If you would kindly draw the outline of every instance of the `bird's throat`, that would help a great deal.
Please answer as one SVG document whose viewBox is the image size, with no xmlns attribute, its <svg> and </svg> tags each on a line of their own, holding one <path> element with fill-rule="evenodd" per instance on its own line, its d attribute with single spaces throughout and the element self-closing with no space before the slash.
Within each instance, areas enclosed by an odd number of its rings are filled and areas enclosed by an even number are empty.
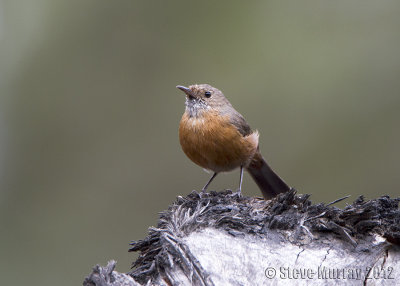
<svg viewBox="0 0 400 286">
<path fill-rule="evenodd" d="M 198 118 L 202 116 L 205 111 L 209 109 L 209 107 L 203 100 L 199 99 L 186 99 L 185 106 L 186 104 L 186 111 L 189 117 L 194 118 Z"/>
</svg>

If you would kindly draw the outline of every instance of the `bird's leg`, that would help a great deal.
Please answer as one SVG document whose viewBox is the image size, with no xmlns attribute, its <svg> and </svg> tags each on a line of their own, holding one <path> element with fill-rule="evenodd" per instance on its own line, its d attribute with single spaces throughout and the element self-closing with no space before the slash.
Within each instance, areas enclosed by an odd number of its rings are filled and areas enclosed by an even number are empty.
<svg viewBox="0 0 400 286">
<path fill-rule="evenodd" d="M 241 195 L 241 189 L 243 177 L 243 166 L 240 166 L 240 178 L 238 192 L 239 198 Z"/>
<path fill-rule="evenodd" d="M 202 191 L 203 192 L 204 192 L 208 189 L 207 188 L 209 185 L 217 175 L 219 173 L 215 172 L 214 173 L 212 176 L 203 188 Z"/>
</svg>

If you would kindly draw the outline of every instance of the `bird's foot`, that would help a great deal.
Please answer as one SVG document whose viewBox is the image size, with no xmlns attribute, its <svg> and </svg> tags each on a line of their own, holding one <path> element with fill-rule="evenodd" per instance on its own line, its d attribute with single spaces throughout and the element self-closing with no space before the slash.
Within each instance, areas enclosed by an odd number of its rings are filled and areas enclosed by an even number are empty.
<svg viewBox="0 0 400 286">
<path fill-rule="evenodd" d="M 232 193 L 232 196 L 236 196 L 240 198 L 241 196 L 242 198 L 241 189 L 237 189 L 237 191 Z"/>
<path fill-rule="evenodd" d="M 200 198 L 201 198 L 205 197 L 207 193 L 207 189 L 205 189 L 203 188 L 199 193 Z"/>
</svg>

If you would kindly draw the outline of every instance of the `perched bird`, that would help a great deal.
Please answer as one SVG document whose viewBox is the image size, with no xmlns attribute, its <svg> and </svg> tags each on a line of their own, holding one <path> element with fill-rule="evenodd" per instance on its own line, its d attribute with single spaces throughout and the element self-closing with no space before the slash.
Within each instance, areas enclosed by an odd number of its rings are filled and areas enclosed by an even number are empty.
<svg viewBox="0 0 400 286">
<path fill-rule="evenodd" d="M 235 110 L 221 91 L 207 84 L 198 84 L 187 87 L 178 85 L 177 88 L 181 90 L 186 94 L 185 111 L 180 122 L 179 131 L 179 137 L 181 146 L 184 152 L 193 162 L 207 170 L 213 171 L 213 175 L 202 189 L 203 193 L 219 172 L 225 172 L 240 168 L 240 177 L 238 191 L 240 195 L 244 168 L 248 171 L 259 187 L 265 199 L 270 199 L 278 194 L 290 190 L 289 186 L 271 169 L 263 158 L 259 151 L 259 135 L 257 131 L 253 131 L 240 113 Z"/>
</svg>

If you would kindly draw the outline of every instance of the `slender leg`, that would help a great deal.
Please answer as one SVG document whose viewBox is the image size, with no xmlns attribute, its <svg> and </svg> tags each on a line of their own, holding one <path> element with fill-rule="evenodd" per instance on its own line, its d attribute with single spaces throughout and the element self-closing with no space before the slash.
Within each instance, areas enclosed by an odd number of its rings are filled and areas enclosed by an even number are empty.
<svg viewBox="0 0 400 286">
<path fill-rule="evenodd" d="M 240 177 L 239 186 L 238 193 L 240 197 L 241 195 L 241 189 L 243 177 L 243 166 L 240 166 Z"/>
<path fill-rule="evenodd" d="M 203 192 L 205 192 L 207 188 L 209 185 L 217 175 L 219 173 L 215 172 L 203 188 L 202 191 Z"/>
</svg>

